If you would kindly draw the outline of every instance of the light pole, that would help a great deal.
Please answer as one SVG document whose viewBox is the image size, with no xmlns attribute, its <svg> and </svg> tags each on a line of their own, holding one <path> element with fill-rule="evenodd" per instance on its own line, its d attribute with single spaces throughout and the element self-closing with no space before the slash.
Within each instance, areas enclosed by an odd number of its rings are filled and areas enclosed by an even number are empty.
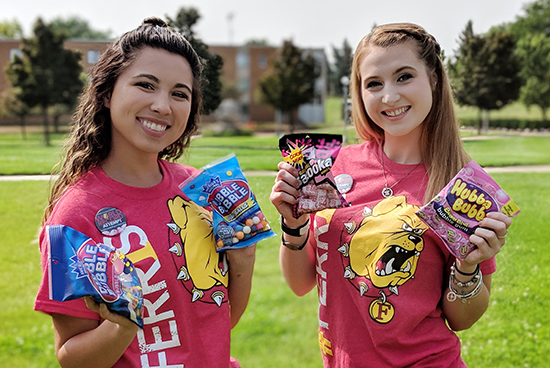
<svg viewBox="0 0 550 368">
<path fill-rule="evenodd" d="M 343 142 L 347 142 L 347 125 L 349 117 L 348 100 L 348 91 L 349 83 L 350 81 L 348 76 L 345 75 L 341 77 L 340 82 L 342 86 L 343 94 L 343 113 L 344 129 Z"/>
</svg>

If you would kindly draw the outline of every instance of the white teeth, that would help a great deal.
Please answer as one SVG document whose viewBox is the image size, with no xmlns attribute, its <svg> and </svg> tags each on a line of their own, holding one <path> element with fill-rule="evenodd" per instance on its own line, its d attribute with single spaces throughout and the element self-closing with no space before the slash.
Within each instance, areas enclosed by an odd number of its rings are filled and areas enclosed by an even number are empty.
<svg viewBox="0 0 550 368">
<path fill-rule="evenodd" d="M 402 114 L 408 110 L 408 107 L 402 107 L 402 108 L 392 111 L 386 111 L 386 115 L 392 117 L 394 117 Z"/>
<path fill-rule="evenodd" d="M 404 268 L 400 270 L 403 272 L 409 272 L 411 269 L 411 263 L 409 262 L 407 262 L 407 266 Z"/>
<path fill-rule="evenodd" d="M 395 260 L 395 258 L 393 258 L 387 263 L 385 271 L 386 274 L 390 274 L 393 273 L 393 266 L 392 268 L 393 263 Z"/>
<path fill-rule="evenodd" d="M 145 120 L 144 119 L 141 123 L 145 126 L 153 130 L 161 132 L 166 130 L 167 126 L 154 123 L 151 123 Z"/>
</svg>

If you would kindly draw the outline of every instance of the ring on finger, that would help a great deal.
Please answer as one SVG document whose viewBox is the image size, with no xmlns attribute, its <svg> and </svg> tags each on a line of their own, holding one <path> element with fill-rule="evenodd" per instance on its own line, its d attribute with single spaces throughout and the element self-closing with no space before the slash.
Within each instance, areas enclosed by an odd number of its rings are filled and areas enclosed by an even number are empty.
<svg viewBox="0 0 550 368">
<path fill-rule="evenodd" d="M 507 232 L 503 235 L 502 236 L 498 235 L 497 234 L 497 238 L 502 239 L 503 239 L 508 235 L 508 231 L 505 231 Z"/>
</svg>

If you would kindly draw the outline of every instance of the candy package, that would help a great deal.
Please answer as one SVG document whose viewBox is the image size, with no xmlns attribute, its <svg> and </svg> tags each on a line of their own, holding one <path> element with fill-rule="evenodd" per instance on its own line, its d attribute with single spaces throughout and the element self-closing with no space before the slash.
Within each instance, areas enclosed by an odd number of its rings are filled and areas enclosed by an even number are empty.
<svg viewBox="0 0 550 368">
<path fill-rule="evenodd" d="M 489 212 L 500 211 L 510 217 L 516 216 L 520 211 L 518 207 L 497 183 L 474 161 L 470 161 L 431 201 L 419 209 L 416 213 L 442 240 L 451 253 L 459 259 L 464 259 L 475 247 L 468 239 L 474 233 L 480 222 Z"/>
<path fill-rule="evenodd" d="M 291 134 L 280 137 L 279 146 L 284 160 L 299 170 L 299 177 L 300 183 L 298 203 L 293 206 L 293 215 L 297 218 L 306 213 L 316 212 L 328 208 L 337 208 L 349 205 L 338 190 L 331 169 L 342 146 L 342 136 L 333 134 Z"/>
<path fill-rule="evenodd" d="M 181 184 L 180 189 L 187 195 L 190 200 L 203 207 L 211 207 L 213 214 L 213 226 L 216 244 L 216 248 L 218 252 L 233 248 L 242 248 L 256 243 L 261 240 L 275 235 L 261 210 L 257 201 L 247 181 L 242 172 L 237 159 L 233 153 L 202 168 L 200 173 Z"/>
<path fill-rule="evenodd" d="M 142 315 L 143 297 L 141 283 L 132 262 L 123 254 L 115 248 L 109 245 L 94 242 L 91 238 L 67 226 L 61 225 L 50 225 L 45 228 L 47 238 L 50 273 L 50 299 L 58 301 L 66 301 L 91 296 L 97 303 L 105 303 L 111 311 L 124 316 L 143 328 L 143 319 Z"/>
</svg>

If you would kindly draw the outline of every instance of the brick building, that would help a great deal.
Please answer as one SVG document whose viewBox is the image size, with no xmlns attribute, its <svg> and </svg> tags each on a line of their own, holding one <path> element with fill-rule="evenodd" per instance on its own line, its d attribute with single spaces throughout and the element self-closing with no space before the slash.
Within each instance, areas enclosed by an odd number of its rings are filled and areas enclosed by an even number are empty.
<svg viewBox="0 0 550 368">
<path fill-rule="evenodd" d="M 259 81 L 269 70 L 271 61 L 276 57 L 278 48 L 270 46 L 255 46 L 209 46 L 209 52 L 219 54 L 225 61 L 221 72 L 221 79 L 224 86 L 233 88 L 238 94 L 237 98 L 241 106 L 242 116 L 242 121 L 254 121 L 259 122 L 280 120 L 279 114 L 271 107 L 259 101 Z M 304 51 L 312 54 L 320 65 L 321 74 L 316 83 L 316 97 L 312 103 L 301 106 L 298 113 L 299 118 L 305 122 L 324 122 L 324 104 L 326 97 L 328 74 L 328 69 L 324 49 L 308 49 Z M 82 64 L 84 72 L 88 72 L 92 66 L 98 59 L 101 52 L 106 49 L 111 41 L 79 40 L 74 39 L 65 41 L 65 48 L 78 51 L 82 52 Z M 22 55 L 20 48 L 21 44 L 19 40 L 0 39 L 0 94 L 10 87 L 6 77 L 5 69 L 16 54 Z M 214 120 L 214 117 L 207 117 L 207 120 Z"/>
</svg>

